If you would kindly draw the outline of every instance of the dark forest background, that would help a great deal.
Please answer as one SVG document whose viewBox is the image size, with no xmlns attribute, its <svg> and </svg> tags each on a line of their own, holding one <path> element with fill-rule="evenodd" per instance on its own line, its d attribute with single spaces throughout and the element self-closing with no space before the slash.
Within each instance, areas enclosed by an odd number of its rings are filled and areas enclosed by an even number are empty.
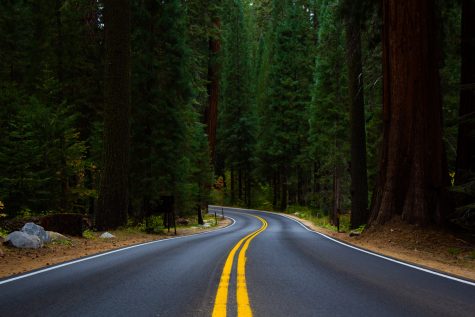
<svg viewBox="0 0 475 317">
<path fill-rule="evenodd" d="M 159 207 L 161 197 L 174 196 L 175 209 L 179 216 L 195 216 L 197 209 L 205 209 L 208 203 L 297 212 L 334 226 L 340 216 L 351 229 L 384 222 L 396 215 L 411 223 L 454 227 L 458 230 L 475 230 L 474 108 L 475 1 L 421 1 L 417 4 L 395 0 L 217 0 L 117 0 L 6 0 L 0 2 L 0 200 L 5 217 L 71 212 L 92 216 L 98 227 L 115 227 L 139 222 Z M 410 54 L 393 46 L 400 41 L 414 51 Z M 393 20 L 402 26 L 396 30 L 386 26 Z M 410 12 L 403 20 L 399 12 Z"/>
</svg>

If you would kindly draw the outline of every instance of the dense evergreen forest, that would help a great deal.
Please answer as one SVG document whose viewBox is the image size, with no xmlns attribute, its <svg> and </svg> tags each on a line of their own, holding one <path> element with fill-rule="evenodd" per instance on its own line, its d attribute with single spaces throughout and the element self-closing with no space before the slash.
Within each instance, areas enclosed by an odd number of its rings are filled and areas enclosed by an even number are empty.
<svg viewBox="0 0 475 317">
<path fill-rule="evenodd" d="M 191 217 L 211 203 L 282 211 L 303 210 L 336 225 L 340 216 L 348 216 L 350 228 L 383 224 L 395 216 L 411 224 L 430 225 L 475 231 L 475 0 L 400 1 L 387 0 L 5 0 L 0 2 L 0 203 L 2 218 L 55 213 L 78 213 L 92 217 L 96 229 L 116 228 L 131 222 L 138 223 L 161 208 L 162 197 L 173 197 L 176 214 Z"/>
</svg>

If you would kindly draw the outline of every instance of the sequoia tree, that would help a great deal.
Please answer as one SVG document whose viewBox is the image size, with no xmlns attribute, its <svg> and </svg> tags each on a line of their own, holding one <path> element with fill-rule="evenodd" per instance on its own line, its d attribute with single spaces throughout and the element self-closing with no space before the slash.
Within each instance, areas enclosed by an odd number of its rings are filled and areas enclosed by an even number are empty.
<svg viewBox="0 0 475 317">
<path fill-rule="evenodd" d="M 129 146 L 129 127 L 131 86 L 130 65 L 130 5 L 129 0 L 104 0 L 105 41 L 104 116 L 103 155 L 103 167 L 97 212 L 95 218 L 95 224 L 97 228 L 102 229 L 115 228 L 126 223 L 127 219 L 128 199 Z"/>
<path fill-rule="evenodd" d="M 437 55 L 439 49 L 435 33 L 436 27 L 435 2 L 430 0 L 410 1 L 386 0 L 383 3 L 383 75 L 384 79 L 383 104 L 383 137 L 378 181 L 373 196 L 370 224 L 382 224 L 397 215 L 407 222 L 421 225 L 436 224 L 443 224 L 448 210 L 448 199 L 447 194 L 448 174 L 442 138 L 442 110 Z"/>
<path fill-rule="evenodd" d="M 354 1 L 349 1 L 345 4 L 349 7 L 350 12 L 345 15 L 346 45 L 348 65 L 348 84 L 350 103 L 351 146 L 351 227 L 356 228 L 366 223 L 368 218 L 368 189 L 366 155 L 365 109 L 364 96 L 362 59 L 361 38 L 361 24 L 357 9 L 358 3 Z"/>
</svg>

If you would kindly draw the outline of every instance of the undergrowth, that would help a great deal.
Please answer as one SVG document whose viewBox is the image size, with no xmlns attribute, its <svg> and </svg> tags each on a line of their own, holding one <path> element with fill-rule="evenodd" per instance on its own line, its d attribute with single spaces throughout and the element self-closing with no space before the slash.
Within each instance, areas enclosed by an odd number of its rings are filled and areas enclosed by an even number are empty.
<svg viewBox="0 0 475 317">
<path fill-rule="evenodd" d="M 95 238 L 94 233 L 92 230 L 86 229 L 88 230 L 83 231 L 83 234 L 82 234 L 84 238 L 89 239 L 93 239 Z"/>
</svg>

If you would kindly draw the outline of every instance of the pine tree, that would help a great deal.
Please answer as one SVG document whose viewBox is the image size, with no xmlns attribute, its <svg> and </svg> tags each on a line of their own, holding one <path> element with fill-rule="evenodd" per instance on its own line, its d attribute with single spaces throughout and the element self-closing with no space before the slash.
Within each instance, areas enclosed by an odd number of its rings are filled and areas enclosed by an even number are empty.
<svg viewBox="0 0 475 317">
<path fill-rule="evenodd" d="M 474 128 L 475 126 L 475 35 L 475 20 L 472 18 L 475 13 L 475 1 L 465 0 L 462 3 L 462 14 L 461 27 L 462 31 L 461 54 L 461 79 L 462 89 L 460 93 L 459 126 L 457 150 L 456 175 L 456 184 L 463 184 L 470 180 L 475 178 L 475 151 L 473 147 L 475 140 Z"/>
<path fill-rule="evenodd" d="M 223 38 L 224 42 L 223 49 L 224 56 L 223 61 L 223 106 L 220 116 L 220 128 L 221 150 L 224 155 L 226 164 L 238 177 L 238 198 L 245 201 L 250 206 L 251 162 L 254 142 L 252 106 L 250 84 L 250 62 L 249 39 L 244 18 L 241 0 L 227 2 L 226 10 L 227 14 L 223 20 L 224 34 Z M 230 181 L 234 186 L 234 178 Z"/>
<path fill-rule="evenodd" d="M 317 208 L 330 215 L 331 222 L 336 225 L 338 212 L 343 211 L 343 204 L 348 182 L 345 171 L 348 164 L 348 112 L 347 108 L 346 71 L 341 61 L 345 59 L 343 28 L 341 21 L 337 19 L 338 14 L 335 2 L 330 0 L 321 2 L 319 10 L 319 25 L 318 42 L 312 104 L 310 111 L 309 149 L 311 156 L 316 159 L 315 170 L 316 175 L 314 181 L 319 189 L 315 197 Z"/>
<path fill-rule="evenodd" d="M 264 109 L 259 110 L 262 117 L 261 127 L 260 158 L 261 162 L 272 165 L 274 182 L 274 202 L 277 203 L 277 195 L 280 199 L 279 208 L 284 211 L 287 207 L 290 181 L 293 171 L 297 169 L 298 164 L 295 159 L 300 153 L 300 148 L 304 145 L 305 135 L 305 112 L 310 101 L 310 86 L 312 79 L 313 58 L 311 54 L 312 50 L 311 24 L 306 11 L 298 4 L 275 1 L 273 9 L 273 27 L 276 33 L 269 37 L 272 46 L 270 55 L 269 84 L 268 83 L 269 94 L 265 99 Z"/>
</svg>

